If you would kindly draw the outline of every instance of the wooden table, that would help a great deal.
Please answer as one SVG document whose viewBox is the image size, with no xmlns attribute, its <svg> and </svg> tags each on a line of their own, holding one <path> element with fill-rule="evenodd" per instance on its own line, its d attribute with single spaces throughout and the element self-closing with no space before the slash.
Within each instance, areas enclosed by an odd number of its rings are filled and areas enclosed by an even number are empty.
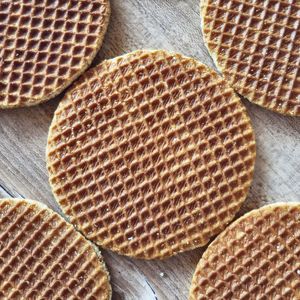
<svg viewBox="0 0 300 300">
<path fill-rule="evenodd" d="M 112 8 L 112 14 L 110 26 L 102 49 L 96 58 L 95 64 L 105 58 L 109 58 L 141 48 L 153 49 L 158 48 L 163 48 L 180 52 L 186 55 L 194 57 L 212 67 L 213 63 L 203 43 L 201 32 L 198 0 L 111 0 Z M 55 210 L 60 211 L 50 191 L 45 163 L 45 150 L 48 128 L 60 98 L 60 97 L 42 105 L 28 109 L 6 110 L 0 111 L 0 197 L 20 197 L 36 199 L 47 204 Z M 286 201 L 300 201 L 300 118 L 285 117 L 265 110 L 244 100 L 253 122 L 257 139 L 257 160 L 255 178 L 248 198 L 240 214 L 268 203 Z M 112 299 L 140 299 L 144 300 L 159 299 L 187 299 L 190 282 L 196 265 L 204 249 L 199 249 L 164 261 L 141 261 L 119 256 L 108 251 L 102 251 L 111 273 L 114 294 Z"/>
</svg>

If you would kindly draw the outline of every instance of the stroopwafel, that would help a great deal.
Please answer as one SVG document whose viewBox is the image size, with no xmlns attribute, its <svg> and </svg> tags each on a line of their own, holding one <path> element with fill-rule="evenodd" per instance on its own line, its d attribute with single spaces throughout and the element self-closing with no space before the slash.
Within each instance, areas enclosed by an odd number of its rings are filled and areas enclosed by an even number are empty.
<svg viewBox="0 0 300 300">
<path fill-rule="evenodd" d="M 75 299 L 106 300 L 111 299 L 111 290 L 108 273 L 100 253 L 96 254 L 92 244 L 88 241 L 69 224 L 57 214 L 42 204 L 32 200 L 16 199 L 1 199 L 0 204 L 0 299 Z"/>
<path fill-rule="evenodd" d="M 190 295 L 190 300 L 220 299 L 225 300 L 240 300 L 247 299 L 251 300 L 276 299 L 293 300 L 300 299 L 300 204 L 287 203 L 270 205 L 250 212 L 227 227 L 208 248 L 201 259 L 194 275 Z"/>
<path fill-rule="evenodd" d="M 240 100 L 215 72 L 193 59 L 161 50 L 153 51 L 142 50 L 109 60 L 90 70 L 66 93 L 55 114 L 49 133 L 47 151 L 47 162 L 51 184 L 55 196 L 65 213 L 83 234 L 99 245 L 125 255 L 148 259 L 163 258 L 204 245 L 231 221 L 246 197 L 252 179 L 255 157 L 255 141 L 250 121 Z"/>
<path fill-rule="evenodd" d="M 21 0 L 17 1 L 7 0 L 0 0 L 0 108 L 9 108 L 35 105 L 56 96 L 82 73 L 86 70 L 102 44 L 103 38 L 108 24 L 110 12 L 109 0 L 72 0 L 68 1 L 62 0 Z"/>
<path fill-rule="evenodd" d="M 254 103 L 279 113 L 295 116 L 300 116 L 300 2 L 296 0 L 289 1 L 285 0 L 276 1 L 270 0 L 264 1 L 242 0 L 201 0 L 202 26 L 205 40 L 208 48 L 218 67 L 223 74 L 227 82 L 240 94 Z"/>
</svg>

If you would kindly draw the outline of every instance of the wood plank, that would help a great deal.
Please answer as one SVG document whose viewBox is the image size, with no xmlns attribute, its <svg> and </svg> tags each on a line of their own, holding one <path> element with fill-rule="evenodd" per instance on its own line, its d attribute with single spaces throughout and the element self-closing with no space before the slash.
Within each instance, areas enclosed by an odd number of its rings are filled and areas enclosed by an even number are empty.
<svg viewBox="0 0 300 300">
<path fill-rule="evenodd" d="M 94 63 L 95 64 L 105 58 L 109 58 L 141 48 L 153 49 L 160 48 L 181 52 L 186 55 L 194 57 L 210 66 L 214 66 L 203 43 L 200 25 L 199 6 L 199 0 L 123 0 L 111 0 L 112 6 L 112 17 L 105 43 Z M 23 197 L 35 199 L 45 203 L 57 211 L 60 211 L 50 191 L 45 163 L 45 149 L 48 130 L 53 114 L 59 101 L 59 97 L 47 103 L 33 108 L 0 111 L 0 197 Z M 256 208 L 268 203 L 283 201 L 300 201 L 300 145 L 299 141 L 300 131 L 300 118 L 284 117 L 260 108 L 248 102 L 244 101 L 253 122 L 257 139 L 257 160 L 255 178 L 250 194 L 239 215 L 251 209 Z M 113 299 L 172 299 L 187 299 L 190 281 L 196 265 L 204 249 L 198 249 L 164 261 L 142 261 L 119 256 L 109 251 L 103 251 L 104 256 L 112 275 L 112 281 L 114 292 Z"/>
</svg>

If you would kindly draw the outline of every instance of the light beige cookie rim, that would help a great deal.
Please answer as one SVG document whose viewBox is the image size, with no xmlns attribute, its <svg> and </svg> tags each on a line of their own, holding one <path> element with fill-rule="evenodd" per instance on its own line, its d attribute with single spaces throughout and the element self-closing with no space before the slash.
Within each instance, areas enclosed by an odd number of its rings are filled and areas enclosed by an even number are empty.
<svg viewBox="0 0 300 300">
<path fill-rule="evenodd" d="M 207 40 L 204 33 L 204 29 L 205 25 L 204 22 L 204 18 L 207 8 L 207 4 L 209 0 L 200 0 L 200 15 L 201 27 L 201 31 L 204 43 L 208 52 L 208 53 L 212 59 L 218 71 L 223 78 L 224 78 L 222 71 L 222 69 L 218 62 L 217 57 L 214 53 L 210 51 Z M 235 90 L 232 86 L 231 88 L 235 91 Z"/>
<path fill-rule="evenodd" d="M 223 232 L 219 234 L 207 248 L 204 252 L 197 265 L 193 276 L 191 285 L 189 293 L 189 300 L 196 300 L 196 299 L 192 293 L 192 292 L 194 288 L 197 283 L 196 280 L 196 276 L 195 276 L 197 271 L 202 265 L 203 260 L 207 258 L 209 255 L 209 253 L 214 246 L 221 240 L 226 236 L 226 234 L 234 228 L 244 220 L 251 216 L 255 216 L 259 214 L 263 211 L 272 211 L 273 208 L 287 208 L 298 207 L 300 211 L 300 202 L 278 202 L 276 203 L 272 203 L 250 211 L 245 214 L 233 222 L 228 226 L 226 228 Z"/>
<path fill-rule="evenodd" d="M 210 48 L 208 45 L 208 41 L 204 32 L 205 23 L 204 22 L 204 18 L 206 14 L 207 9 L 207 5 L 209 0 L 200 0 L 200 13 L 201 31 L 204 43 L 206 47 L 208 52 L 212 59 L 217 69 L 220 73 L 223 78 L 225 79 L 223 73 L 224 68 L 219 64 L 218 59 L 218 58 L 215 52 L 210 50 Z M 245 94 L 245 95 L 239 93 L 234 85 L 231 86 L 237 94 L 241 97 L 245 99 L 249 102 L 259 107 L 283 116 L 300 117 L 300 115 L 295 114 L 291 112 L 283 112 L 283 111 L 279 109 L 275 109 L 271 107 L 265 106 L 258 102 L 254 102 L 253 100 L 250 100 L 249 96 Z"/>
<path fill-rule="evenodd" d="M 246 108 L 239 97 L 238 97 L 234 91 L 216 71 L 210 68 L 205 64 L 192 57 L 189 57 L 176 52 L 163 49 L 137 49 L 137 50 L 118 56 L 114 58 L 104 60 L 101 63 L 90 69 L 84 74 L 82 76 L 89 72 L 97 68 L 102 64 L 108 62 L 113 62 L 118 61 L 136 54 L 166 52 L 172 55 L 178 55 L 182 58 L 191 60 L 195 64 L 203 66 L 209 73 L 213 73 L 224 80 L 224 82 L 228 88 L 232 89 L 234 95 L 238 100 L 240 106 L 243 112 L 243 116 L 249 125 L 251 129 L 255 148 L 252 159 L 253 159 L 253 169 L 251 173 L 248 174 L 251 176 L 251 181 L 244 196 L 241 200 L 240 208 L 245 201 L 249 193 L 249 190 L 253 181 L 254 174 L 256 161 L 256 138 L 254 129 L 253 125 Z M 49 149 L 49 143 L 52 138 L 52 132 L 54 127 L 57 120 L 57 113 L 64 105 L 66 99 L 70 96 L 71 92 L 77 88 L 77 84 L 81 82 L 82 77 L 77 80 L 72 85 L 67 91 L 58 106 L 54 114 L 48 133 L 46 151 L 46 165 L 48 172 L 48 181 L 50 185 L 52 193 L 56 202 L 62 210 L 64 215 L 71 224 L 71 220 L 72 216 L 65 213 L 64 209 L 60 202 L 58 195 L 54 192 L 54 187 L 50 180 L 51 176 L 50 170 Z M 96 241 L 92 242 L 104 249 L 111 251 L 123 256 L 129 257 L 133 257 L 125 254 L 121 252 L 117 247 L 113 248 L 106 247 Z M 174 253 L 170 256 L 165 256 L 154 258 L 154 259 L 159 260 L 165 259 L 179 254 L 188 250 L 183 250 L 178 252 Z M 209 243 L 209 239 L 205 244 L 197 245 L 190 249 L 191 250 L 207 245 Z M 85 236 L 84 232 L 79 227 L 75 229 L 77 229 L 81 234 Z M 154 260 L 151 258 L 143 257 L 137 259 L 150 260 Z M 231 222 L 230 221 L 224 225 L 224 229 Z M 233 215 L 231 220 L 234 219 L 235 215 Z"/>
<path fill-rule="evenodd" d="M 106 5 L 107 13 L 108 14 L 104 15 L 105 20 L 103 24 L 102 30 L 98 36 L 93 52 L 88 56 L 83 58 L 82 68 L 70 78 L 65 80 L 65 83 L 59 86 L 49 94 L 43 96 L 38 98 L 33 98 L 28 102 L 20 104 L 5 105 L 0 103 L 0 109 L 6 110 L 19 108 L 23 108 L 35 106 L 46 102 L 51 100 L 62 92 L 67 88 L 83 74 L 88 68 L 91 64 L 94 59 L 101 48 L 107 31 L 110 19 L 111 13 L 111 9 L 110 0 L 104 0 Z"/>
<path fill-rule="evenodd" d="M 19 198 L 0 198 L 0 203 L 4 201 L 7 201 L 11 203 L 19 203 L 24 204 L 30 206 L 34 206 L 40 210 L 45 210 L 56 216 L 62 221 L 65 223 L 68 228 L 72 228 L 73 232 L 74 231 L 84 240 L 92 247 L 92 249 L 96 254 L 97 255 L 100 266 L 103 270 L 104 271 L 107 278 L 108 288 L 109 286 L 108 295 L 108 299 L 106 300 L 111 300 L 112 298 L 112 289 L 110 281 L 111 280 L 110 275 L 103 257 L 99 248 L 90 241 L 83 235 L 78 231 L 76 229 L 73 225 L 68 222 L 59 214 L 50 208 L 45 204 L 36 200 Z"/>
</svg>

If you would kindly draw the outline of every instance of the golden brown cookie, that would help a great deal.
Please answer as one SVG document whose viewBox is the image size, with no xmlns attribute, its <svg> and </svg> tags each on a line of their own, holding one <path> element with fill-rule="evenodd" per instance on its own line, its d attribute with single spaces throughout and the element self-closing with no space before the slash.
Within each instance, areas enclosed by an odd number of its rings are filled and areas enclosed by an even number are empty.
<svg viewBox="0 0 300 300">
<path fill-rule="evenodd" d="M 239 0 L 201 0 L 202 28 L 208 48 L 218 67 L 223 74 L 227 82 L 240 94 L 254 103 L 279 113 L 295 116 L 300 116 L 300 17 L 300 4 L 299 0 L 265 1 Z"/>
<path fill-rule="evenodd" d="M 110 9 L 109 0 L 72 0 L 68 1 L 62 0 L 21 0 L 17 1 L 9 0 L 0 0 L 0 108 L 10 108 L 35 105 L 56 96 L 80 75 L 90 64 L 100 47 L 109 21 Z"/>
<path fill-rule="evenodd" d="M 0 299 L 75 299 L 106 300 L 111 299 L 111 290 L 108 273 L 100 253 L 96 254 L 92 244 L 88 241 L 60 216 L 42 204 L 31 200 L 17 199 L 1 199 L 0 204 Z"/>
<path fill-rule="evenodd" d="M 220 234 L 208 248 L 201 259 L 194 275 L 190 295 L 190 300 L 208 300 L 212 299 L 219 300 L 245 300 L 272 299 L 293 300 L 300 299 L 300 203 L 287 203 L 283 204 L 274 204 L 252 211 L 236 221 Z"/>
<path fill-rule="evenodd" d="M 215 72 L 193 59 L 161 50 L 153 51 L 142 50 L 106 61 L 86 73 L 66 94 L 55 114 L 49 133 L 47 151 L 47 162 L 51 184 L 55 197 L 70 220 L 86 236 L 97 244 L 122 254 L 146 259 L 163 258 L 204 245 L 231 221 L 246 197 L 252 179 L 255 157 L 255 142 L 252 127 L 244 107 L 237 96 Z"/>
</svg>

